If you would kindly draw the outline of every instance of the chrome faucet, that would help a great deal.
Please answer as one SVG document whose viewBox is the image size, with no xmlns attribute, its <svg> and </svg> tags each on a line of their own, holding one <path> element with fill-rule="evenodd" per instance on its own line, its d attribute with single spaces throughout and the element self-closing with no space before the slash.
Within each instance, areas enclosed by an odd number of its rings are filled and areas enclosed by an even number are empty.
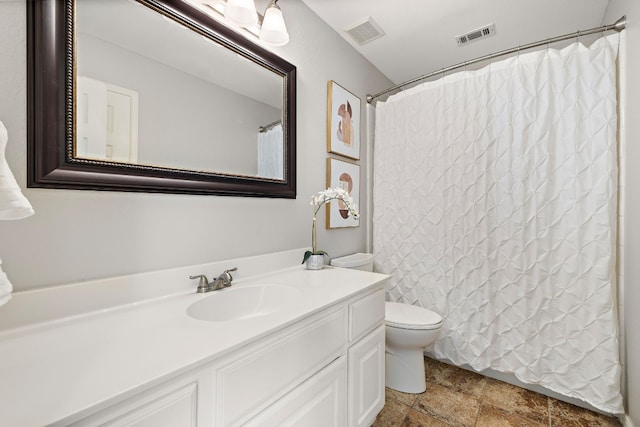
<svg viewBox="0 0 640 427">
<path fill-rule="evenodd" d="M 199 284 L 197 290 L 198 293 L 203 293 L 217 290 L 225 288 L 231 286 L 233 278 L 231 272 L 237 271 L 237 266 L 232 269 L 226 270 L 217 277 L 212 281 L 210 283 L 205 275 L 201 275 L 189 276 L 190 279 L 199 279 Z"/>
</svg>

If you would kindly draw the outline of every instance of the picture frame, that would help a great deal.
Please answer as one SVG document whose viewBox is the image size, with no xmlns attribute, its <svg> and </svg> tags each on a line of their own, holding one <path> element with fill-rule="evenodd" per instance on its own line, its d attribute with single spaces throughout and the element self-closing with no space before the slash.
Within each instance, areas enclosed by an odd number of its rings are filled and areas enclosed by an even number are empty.
<svg viewBox="0 0 640 427">
<path fill-rule="evenodd" d="M 355 203 L 359 206 L 359 192 L 360 166 L 357 164 L 333 158 L 327 158 L 327 188 L 342 188 L 348 191 L 352 197 Z M 326 204 L 326 229 L 336 228 L 357 227 L 360 225 L 360 216 L 356 219 L 350 214 L 348 209 L 344 209 L 344 203 L 338 200 L 334 200 Z"/>
<path fill-rule="evenodd" d="M 356 160 L 360 160 L 360 132 L 361 100 L 356 96 L 332 80 L 328 81 L 327 97 L 328 101 L 327 110 L 327 152 L 344 156 Z"/>
</svg>

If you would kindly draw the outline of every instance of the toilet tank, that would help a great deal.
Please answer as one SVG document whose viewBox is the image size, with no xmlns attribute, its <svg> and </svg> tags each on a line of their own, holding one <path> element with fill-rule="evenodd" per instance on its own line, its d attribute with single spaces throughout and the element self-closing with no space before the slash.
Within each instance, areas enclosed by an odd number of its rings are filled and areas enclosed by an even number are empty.
<svg viewBox="0 0 640 427">
<path fill-rule="evenodd" d="M 331 261 L 331 265 L 338 267 L 348 268 L 366 271 L 373 271 L 373 254 L 367 253 L 354 253 L 354 254 L 332 259 Z"/>
</svg>

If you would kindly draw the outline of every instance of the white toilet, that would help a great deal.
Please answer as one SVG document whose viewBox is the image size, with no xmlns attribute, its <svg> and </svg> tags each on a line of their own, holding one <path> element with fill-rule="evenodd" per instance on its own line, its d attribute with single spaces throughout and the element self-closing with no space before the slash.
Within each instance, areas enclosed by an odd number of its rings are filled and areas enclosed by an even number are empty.
<svg viewBox="0 0 640 427">
<path fill-rule="evenodd" d="M 386 338 L 386 367 L 385 381 L 387 387 L 406 393 L 423 393 L 426 389 L 426 384 L 424 368 L 424 348 L 434 342 L 440 331 L 444 319 L 439 314 L 424 308 L 407 304 L 391 302 L 386 302 L 385 308 Z M 373 254 L 357 253 L 349 256 L 333 259 L 331 264 L 338 267 L 351 268 L 368 271 L 373 271 Z"/>
<path fill-rule="evenodd" d="M 387 387 L 406 393 L 423 393 L 426 389 L 426 384 L 424 366 L 424 348 L 434 342 L 440 331 L 444 319 L 439 314 L 424 308 L 407 304 L 392 302 L 386 302 L 385 310 L 386 336 L 386 370 L 385 379 Z"/>
</svg>

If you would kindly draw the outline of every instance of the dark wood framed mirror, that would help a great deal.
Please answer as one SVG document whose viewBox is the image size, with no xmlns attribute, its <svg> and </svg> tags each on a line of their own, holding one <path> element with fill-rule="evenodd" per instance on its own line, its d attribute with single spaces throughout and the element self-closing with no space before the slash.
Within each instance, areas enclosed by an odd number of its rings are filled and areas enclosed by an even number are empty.
<svg viewBox="0 0 640 427">
<path fill-rule="evenodd" d="M 296 67 L 283 59 L 218 22 L 201 9 L 181 0 L 27 0 L 27 85 L 28 187 L 296 198 Z M 110 100 L 113 93 L 126 99 L 126 152 L 135 152 L 131 157 L 121 156 L 104 129 L 113 127 L 113 116 L 120 117 L 122 109 L 104 101 L 106 95 Z M 275 139 L 280 151 L 268 155 L 276 159 L 277 171 L 270 174 L 259 171 L 260 133 L 271 130 L 275 122 L 281 134 Z M 210 83 L 210 76 L 223 76 L 223 82 Z M 228 69 L 228 64 L 235 60 L 237 68 Z M 90 56 L 98 59 L 98 63 L 87 61 Z M 223 57 L 214 57 L 214 52 L 222 52 Z M 156 23 L 167 27 L 153 29 Z M 126 71 L 131 63 L 135 72 Z M 146 87 L 157 80 L 158 86 Z M 146 68 L 153 62 L 158 68 Z M 236 76 L 236 82 L 224 80 Z M 107 36 L 109 28 L 117 30 Z"/>
</svg>

